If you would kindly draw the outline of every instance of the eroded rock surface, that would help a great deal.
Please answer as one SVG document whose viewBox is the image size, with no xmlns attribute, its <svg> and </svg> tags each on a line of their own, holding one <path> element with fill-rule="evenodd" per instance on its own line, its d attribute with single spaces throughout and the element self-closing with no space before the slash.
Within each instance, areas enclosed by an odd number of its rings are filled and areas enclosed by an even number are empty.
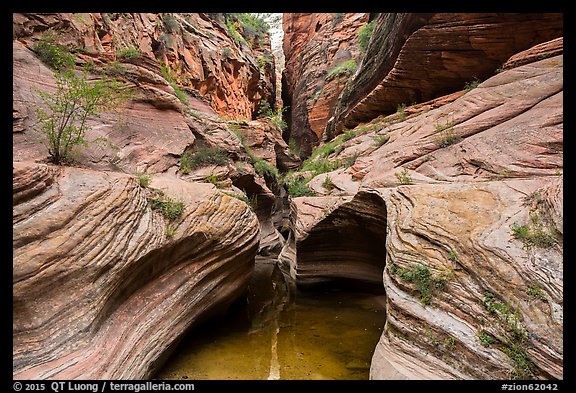
<svg viewBox="0 0 576 393">
<path fill-rule="evenodd" d="M 241 202 L 216 190 L 213 185 L 187 182 L 171 177 L 156 177 L 152 185 L 176 201 L 182 201 L 186 206 L 182 217 L 169 221 L 152 208 L 146 197 L 148 190 L 141 187 L 132 175 L 14 162 L 13 250 L 13 374 L 15 379 L 138 379 L 151 377 L 169 351 L 187 329 L 216 311 L 221 311 L 244 291 L 250 278 L 258 245 L 259 229 L 256 216 Z"/>
<path fill-rule="evenodd" d="M 291 132 L 284 139 L 293 139 L 298 145 L 303 154 L 307 156 L 313 147 L 318 145 L 323 136 L 325 127 L 331 112 L 337 101 L 338 95 L 344 86 L 347 79 L 356 69 L 355 64 L 360 62 L 360 54 L 358 42 L 358 30 L 368 22 L 369 14 L 355 13 L 340 14 L 324 13 L 307 14 L 303 13 L 285 13 L 283 17 L 285 65 L 282 93 L 284 105 L 288 107 L 287 117 Z M 349 67 L 345 72 L 329 75 L 337 66 L 354 61 L 354 66 Z"/>
<path fill-rule="evenodd" d="M 14 277 L 13 374 L 15 379 L 142 379 L 152 377 L 184 332 L 215 313 L 222 311 L 245 292 L 258 250 L 282 241 L 270 220 L 259 222 L 241 189 L 249 189 L 269 197 L 268 211 L 273 209 L 274 196 L 238 137 L 228 127 L 226 118 L 252 118 L 263 99 L 273 102 L 272 63 L 257 61 L 267 48 L 236 44 L 221 23 L 204 14 L 14 14 L 13 71 L 13 111 L 14 195 L 13 199 Z M 78 149 L 73 168 L 47 165 L 48 151 L 37 139 L 35 105 L 42 105 L 38 91 L 55 92 L 56 77 L 32 49 L 45 30 L 55 29 L 58 45 L 64 45 L 74 56 L 77 70 L 88 64 L 89 80 L 100 78 L 102 72 L 118 78 L 133 94 L 120 111 L 89 119 L 88 146 Z M 182 218 L 168 220 L 151 208 L 161 192 L 186 206 Z M 217 149 L 225 159 L 216 164 L 203 162 L 186 169 L 182 160 L 208 149 Z M 276 151 L 289 163 L 288 146 L 284 145 L 266 152 L 266 158 L 276 162 Z M 139 55 L 131 59 L 120 53 L 129 48 Z M 149 187 L 139 185 L 144 173 L 152 182 Z"/>
<path fill-rule="evenodd" d="M 237 106 L 237 110 L 230 110 L 226 105 L 208 100 L 201 87 L 180 80 L 180 88 L 186 92 L 187 100 L 181 101 L 165 73 L 161 68 L 161 64 L 172 64 L 174 76 L 177 69 L 184 73 L 192 66 L 192 60 L 205 63 L 204 55 L 215 61 L 235 63 L 234 56 L 246 57 L 230 77 L 205 75 L 213 84 L 210 94 L 223 89 L 242 94 L 242 88 L 233 84 L 237 79 L 238 84 L 255 77 L 245 73 L 255 67 L 260 77 L 259 85 L 266 84 L 267 62 L 264 68 L 255 66 L 260 48 L 249 50 L 244 43 L 238 48 L 219 23 L 204 15 L 192 14 L 170 16 L 179 29 L 168 33 L 162 21 L 169 17 L 155 14 L 135 14 L 117 15 L 112 23 L 105 22 L 109 16 L 102 14 L 86 14 L 81 17 L 75 14 L 25 15 L 15 14 L 14 18 L 18 39 L 13 42 L 13 120 L 13 152 L 15 161 L 47 161 L 47 148 L 37 141 L 43 135 L 35 128 L 36 114 L 33 107 L 43 105 L 36 90 L 51 92 L 56 91 L 56 80 L 51 69 L 43 63 L 31 49 L 43 30 L 65 26 L 59 36 L 59 43 L 83 46 L 84 51 L 75 54 L 77 63 L 95 62 L 97 67 L 90 74 L 90 79 L 98 79 L 101 71 L 113 66 L 121 71 L 116 76 L 132 93 L 129 101 L 116 113 L 104 113 L 102 117 L 87 120 L 90 127 L 86 135 L 88 145 L 79 149 L 75 160 L 76 164 L 97 170 L 147 174 L 168 173 L 189 181 L 204 182 L 210 180 L 233 194 L 241 194 L 243 189 L 248 191 L 250 197 L 259 198 L 264 240 L 262 247 L 281 240 L 269 217 L 275 197 L 261 175 L 254 170 L 252 160 L 242 142 L 234 133 L 233 121 L 245 124 L 242 131 L 254 149 L 253 155 L 281 168 L 295 168 L 300 160 L 291 154 L 278 129 L 265 120 L 235 120 L 227 123 L 226 118 L 242 117 L 250 119 L 263 98 L 269 98 L 273 90 L 268 87 L 257 94 L 233 97 L 229 102 Z M 192 59 L 178 57 L 188 52 L 176 52 L 166 58 L 159 57 L 158 51 L 149 49 L 150 38 L 163 32 L 171 41 L 184 45 L 182 40 L 190 37 L 190 21 L 202 25 L 195 33 L 200 35 L 195 39 L 211 49 L 193 47 L 202 52 Z M 193 155 L 211 148 L 229 157 L 223 165 L 204 165 L 184 170 L 180 159 L 185 155 Z M 117 56 L 119 50 L 126 47 L 136 48 L 141 57 L 127 61 Z M 227 48 L 231 50 L 230 58 L 222 57 L 220 52 Z M 211 39 L 206 39 L 210 29 L 217 31 Z M 102 36 L 92 34 L 96 28 Z M 86 22 L 77 26 L 78 19 Z M 222 93 L 228 100 L 232 95 Z M 88 42 L 86 36 L 96 41 Z M 124 37 L 121 31 L 130 33 Z M 225 119 L 218 113 L 226 113 Z"/>
<path fill-rule="evenodd" d="M 97 66 L 103 63 L 120 70 L 128 63 L 144 69 L 142 73 L 149 71 L 162 75 L 168 73 L 178 86 L 192 95 L 198 95 L 219 114 L 228 118 L 252 118 L 258 110 L 262 100 L 275 102 L 275 81 L 273 61 L 263 62 L 263 67 L 259 67 L 258 58 L 270 53 L 269 41 L 266 46 L 249 49 L 246 43 L 238 43 L 232 38 L 223 24 L 207 14 L 194 13 L 55 13 L 51 14 L 14 14 L 13 21 L 15 38 L 31 48 L 45 30 L 51 28 L 58 31 L 58 42 L 76 50 L 80 62 L 93 62 Z M 140 54 L 132 58 L 121 56 L 127 48 Z"/>
<path fill-rule="evenodd" d="M 438 13 L 434 14 L 383 14 L 378 18 L 371 43 L 360 65 L 361 70 L 352 77 L 343 90 L 326 130 L 328 140 L 345 128 L 352 128 L 360 123 L 368 121 L 384 113 L 388 114 L 396 111 L 398 106 L 425 101 L 461 89 L 468 83 L 478 80 L 482 81 L 496 72 L 510 56 L 536 45 L 562 36 L 563 22 L 562 14 L 498 13 Z"/>
<path fill-rule="evenodd" d="M 286 244 L 280 258 L 285 269 L 298 286 L 316 286 L 320 284 L 354 285 L 365 290 L 382 291 L 381 279 L 385 260 L 386 228 L 386 209 L 383 201 L 378 195 L 368 192 L 359 192 L 353 197 L 307 197 L 293 199 L 292 215 L 295 219 L 295 227 L 294 238 Z"/>
<path fill-rule="evenodd" d="M 563 272 L 561 235 L 552 248 L 526 247 L 521 240 L 515 238 L 511 229 L 512 224 L 524 225 L 534 219 L 533 198 L 560 209 L 562 199 L 545 197 L 549 191 L 561 188 L 561 179 L 551 177 L 542 179 L 530 179 L 437 185 L 406 186 L 382 190 L 388 211 L 387 267 L 384 277 L 387 299 L 387 325 L 374 354 L 371 370 L 372 379 L 507 379 L 512 378 L 563 379 Z M 416 299 L 422 295 L 415 285 L 405 282 L 400 271 L 421 263 L 438 277 L 445 275 L 446 287 L 442 290 L 434 290 L 430 304 L 426 305 Z M 548 230 L 558 232 L 558 226 L 554 225 Z M 537 219 L 549 222 L 543 215 Z"/>
<path fill-rule="evenodd" d="M 298 283 L 328 276 L 318 262 L 326 244 L 339 244 L 347 222 L 365 215 L 351 209 L 345 220 L 337 220 L 339 209 L 362 195 L 370 194 L 374 203 L 360 203 L 383 228 L 386 255 L 382 256 L 366 244 L 359 247 L 386 264 L 382 284 L 387 296 L 387 324 L 374 354 L 371 369 L 371 379 L 563 379 L 563 215 L 562 211 L 563 129 L 563 57 L 556 41 L 527 51 L 539 54 L 486 80 L 473 89 L 407 108 L 405 113 L 379 117 L 352 130 L 354 136 L 336 146 L 327 158 L 331 162 L 354 160 L 353 164 L 314 177 L 307 185 L 319 196 L 294 198 L 293 239 L 279 257 Z M 330 272 L 335 276 L 353 269 L 339 267 Z M 362 224 L 363 233 L 374 227 Z M 354 259 L 351 254 L 346 260 L 352 265 Z M 314 257 L 300 258 L 300 253 Z"/>
</svg>

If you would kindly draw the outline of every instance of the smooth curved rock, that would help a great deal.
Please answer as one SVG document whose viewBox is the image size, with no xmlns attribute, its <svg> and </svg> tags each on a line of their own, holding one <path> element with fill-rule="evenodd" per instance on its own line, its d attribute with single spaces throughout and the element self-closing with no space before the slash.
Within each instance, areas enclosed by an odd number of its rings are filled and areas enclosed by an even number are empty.
<svg viewBox="0 0 576 393">
<path fill-rule="evenodd" d="M 510 56 L 536 45 L 563 36 L 563 18 L 561 13 L 437 13 L 433 14 L 383 14 L 379 17 L 370 46 L 358 72 L 345 86 L 326 130 L 328 140 L 345 128 L 349 129 L 383 114 L 394 113 L 399 105 L 425 101 L 464 88 L 465 84 L 477 80 L 484 80 L 494 74 Z M 382 58 L 380 53 L 389 51 L 391 56 Z M 405 19 L 410 23 L 401 23 Z"/>
<path fill-rule="evenodd" d="M 562 182 L 554 178 L 437 185 L 419 185 L 380 190 L 388 208 L 387 267 L 384 276 L 387 299 L 387 325 L 374 354 L 371 369 L 371 379 L 563 379 L 563 275 L 562 238 L 550 249 L 526 248 L 520 239 L 515 239 L 511 229 L 513 222 L 523 225 L 531 220 L 531 207 L 525 199 L 541 190 L 557 189 Z M 445 275 L 447 282 L 445 290 L 434 290 L 431 303 L 427 305 L 418 300 L 418 289 L 401 278 L 398 268 L 408 268 L 416 264 L 422 264 L 431 270 L 433 275 Z M 484 304 L 489 291 L 506 312 L 491 312 Z M 562 204 L 561 199 L 546 200 L 558 209 Z M 511 333 L 516 331 L 524 333 L 524 340 Z M 492 342 L 486 345 L 488 335 Z"/>
<path fill-rule="evenodd" d="M 119 113 L 104 113 L 101 118 L 88 119 L 90 128 L 85 135 L 89 145 L 79 148 L 74 164 L 96 170 L 148 174 L 167 173 L 179 176 L 185 180 L 203 182 L 208 176 L 218 178 L 219 184 L 229 187 L 234 183 L 251 190 L 260 195 L 261 206 L 268 206 L 268 214 L 272 207 L 274 196 L 264 183 L 260 175 L 255 174 L 251 160 L 241 142 L 231 131 L 232 125 L 217 115 L 201 96 L 189 95 L 187 106 L 176 98 L 174 90 L 163 76 L 159 65 L 147 57 L 136 63 L 121 63 L 124 85 L 133 90 L 133 95 Z M 33 106 L 42 104 L 36 90 L 55 91 L 57 82 L 52 72 L 34 53 L 19 41 L 13 41 L 13 48 L 13 153 L 15 161 L 45 161 L 48 156 L 47 148 L 37 141 L 43 135 L 34 128 L 36 117 Z M 291 154 L 287 145 L 282 139 L 279 131 L 267 120 L 244 122 L 247 126 L 242 129 L 257 157 L 266 159 L 273 166 L 284 168 L 293 168 L 298 165 L 299 159 Z M 206 165 L 187 174 L 182 173 L 179 159 L 186 152 L 191 154 L 206 147 L 216 148 L 227 154 L 230 160 L 223 166 Z M 263 247 L 279 248 L 282 239 L 266 214 L 258 214 L 262 221 Z M 54 20 L 67 20 L 72 16 L 58 14 Z M 94 142 L 105 137 L 105 143 Z M 91 74 L 89 78 L 98 78 L 97 74 Z M 97 16 L 86 16 L 87 20 Z"/>
<path fill-rule="evenodd" d="M 348 157 L 357 156 L 353 165 L 320 175 L 308 183 L 318 192 L 323 192 L 321 184 L 324 177 L 329 176 L 338 188 L 338 194 L 351 195 L 363 187 L 373 188 L 394 187 L 400 184 L 399 176 L 405 173 L 404 181 L 414 184 L 426 183 L 467 182 L 561 175 L 563 166 L 563 55 L 547 58 L 499 73 L 465 94 L 454 97 L 445 104 L 436 108 L 424 107 L 423 111 L 415 111 L 402 121 L 393 115 L 353 129 L 358 135 L 342 144 L 340 151 L 329 156 L 329 160 L 343 160 Z M 375 141 L 386 136 L 388 140 L 380 145 Z"/>
<path fill-rule="evenodd" d="M 349 285 L 364 291 L 383 291 L 381 278 L 385 260 L 386 226 L 386 207 L 381 198 L 376 194 L 366 191 L 361 191 L 352 198 L 328 197 L 307 197 L 295 198 L 292 203 L 293 215 L 296 219 L 292 245 L 293 250 L 285 249 L 282 253 L 281 259 L 296 285 L 303 288 L 327 284 Z"/>
<path fill-rule="evenodd" d="M 407 108 L 405 118 L 395 115 L 377 118 L 352 130 L 357 135 L 339 145 L 328 158 L 331 162 L 357 156 L 354 165 L 316 176 L 307 184 L 325 197 L 295 198 L 293 204 L 298 214 L 293 220 L 295 234 L 279 258 L 296 280 L 312 281 L 317 273 L 321 279 L 328 274 L 312 262 L 313 269 L 306 270 L 299 253 L 308 233 L 316 233 L 305 247 L 314 255 L 321 255 L 328 238 L 339 238 L 338 224 L 323 225 L 325 217 L 336 217 L 339 208 L 363 193 L 370 193 L 385 212 L 374 218 L 387 227 L 379 231 L 386 244 L 386 267 L 382 276 L 387 298 L 387 323 L 372 360 L 371 379 L 563 379 L 563 182 L 563 55 L 540 59 L 500 72 L 466 93 L 453 94 L 438 101 Z M 514 233 L 524 226 L 541 230 L 541 246 L 532 245 Z M 335 189 L 321 191 L 325 177 L 331 177 Z M 374 258 L 380 255 L 373 249 L 363 246 Z M 336 275 L 349 269 L 336 268 L 331 272 Z M 419 275 L 410 272 L 420 265 Z"/>
<path fill-rule="evenodd" d="M 139 186 L 135 177 L 123 174 L 99 172 L 83 169 L 14 162 L 13 250 L 13 379 L 139 379 L 151 377 L 178 340 L 189 328 L 210 315 L 223 309 L 244 292 L 250 278 L 258 245 L 259 231 L 257 218 L 244 203 L 217 191 L 213 185 L 187 182 L 175 178 L 156 176 L 152 185 L 176 201 L 183 201 L 186 207 L 181 217 L 169 222 L 150 206 L 146 198 L 152 192 Z"/>
</svg>

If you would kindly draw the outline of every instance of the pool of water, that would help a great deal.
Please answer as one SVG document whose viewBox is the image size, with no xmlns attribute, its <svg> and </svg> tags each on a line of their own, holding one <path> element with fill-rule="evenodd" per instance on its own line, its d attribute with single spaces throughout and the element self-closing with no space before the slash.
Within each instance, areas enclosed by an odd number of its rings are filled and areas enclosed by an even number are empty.
<svg viewBox="0 0 576 393">
<path fill-rule="evenodd" d="M 171 357 L 157 375 L 155 379 L 222 380 L 262 380 L 271 379 L 294 380 L 327 379 L 347 380 L 368 379 L 371 357 L 385 322 L 385 296 L 366 293 L 332 289 L 325 289 L 314 291 L 288 291 L 281 274 L 272 262 L 260 258 L 257 262 L 257 273 L 251 284 L 245 301 L 234 304 L 225 316 L 198 327 L 185 336 Z"/>
</svg>

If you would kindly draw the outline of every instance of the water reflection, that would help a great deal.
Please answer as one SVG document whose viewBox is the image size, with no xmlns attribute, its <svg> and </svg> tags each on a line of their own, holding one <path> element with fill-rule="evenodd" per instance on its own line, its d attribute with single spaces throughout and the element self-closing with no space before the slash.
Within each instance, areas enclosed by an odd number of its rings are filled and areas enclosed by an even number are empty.
<svg viewBox="0 0 576 393">
<path fill-rule="evenodd" d="M 385 296 L 366 293 L 324 289 L 320 291 L 294 292 L 289 295 L 281 274 L 271 261 L 258 259 L 255 279 L 251 282 L 247 299 L 232 306 L 226 316 L 196 328 L 186 336 L 156 378 L 161 379 L 219 380 L 310 379 L 368 379 L 371 357 L 385 322 Z"/>
</svg>

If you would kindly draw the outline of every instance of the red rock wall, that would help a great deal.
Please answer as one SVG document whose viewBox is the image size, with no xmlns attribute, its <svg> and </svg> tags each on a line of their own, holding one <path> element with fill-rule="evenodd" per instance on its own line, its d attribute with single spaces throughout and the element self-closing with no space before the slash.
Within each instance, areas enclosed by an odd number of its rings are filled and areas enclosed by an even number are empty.
<svg viewBox="0 0 576 393">
<path fill-rule="evenodd" d="M 126 48 L 136 48 L 142 55 L 136 62 L 161 75 L 160 64 L 168 65 L 178 84 L 182 89 L 201 96 L 219 114 L 227 118 L 253 119 L 257 113 L 262 99 L 274 102 L 275 94 L 274 63 L 268 63 L 261 71 L 257 60 L 266 52 L 270 52 L 269 41 L 267 47 L 250 49 L 247 43 L 238 44 L 230 36 L 225 25 L 204 14 L 192 13 L 182 14 L 130 13 L 59 13 L 54 14 L 14 14 L 13 19 L 14 38 L 31 47 L 46 29 L 51 28 L 59 30 L 58 42 L 77 49 L 77 56 L 86 61 L 117 61 L 119 52 Z"/>
<path fill-rule="evenodd" d="M 369 121 L 378 116 L 395 112 L 398 105 L 423 102 L 464 88 L 465 84 L 476 79 L 483 80 L 496 73 L 510 56 L 538 44 L 563 36 L 563 14 L 546 13 L 542 14 L 526 13 L 436 13 L 423 19 L 419 28 L 398 32 L 404 25 L 400 23 L 389 23 L 393 19 L 402 19 L 402 14 L 382 14 L 378 19 L 371 45 L 362 64 L 362 70 L 349 81 L 334 112 L 334 116 L 326 130 L 330 138 L 342 130 Z M 393 58 L 382 58 L 379 63 L 371 61 L 383 49 L 400 45 L 401 49 Z M 382 78 L 379 82 L 372 75 Z"/>
<path fill-rule="evenodd" d="M 330 71 L 343 62 L 352 59 L 359 63 L 360 53 L 358 47 L 358 29 L 368 22 L 368 14 L 350 13 L 341 15 L 329 13 L 286 13 L 283 18 L 285 65 L 283 80 L 282 94 L 284 105 L 288 107 L 288 122 L 290 126 L 290 135 L 285 135 L 285 139 L 291 138 L 295 140 L 304 154 L 309 154 L 312 147 L 317 145 L 322 138 L 326 123 L 349 74 L 334 78 L 327 78 Z"/>
</svg>

